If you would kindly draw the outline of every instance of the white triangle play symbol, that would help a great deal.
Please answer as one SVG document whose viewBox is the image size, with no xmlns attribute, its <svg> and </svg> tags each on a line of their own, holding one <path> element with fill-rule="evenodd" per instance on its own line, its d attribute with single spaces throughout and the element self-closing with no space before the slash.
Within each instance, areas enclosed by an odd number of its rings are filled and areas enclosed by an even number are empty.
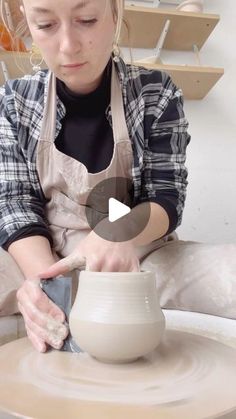
<svg viewBox="0 0 236 419">
<path fill-rule="evenodd" d="M 122 203 L 114 198 L 109 198 L 109 216 L 108 218 L 110 222 L 113 222 L 124 216 L 128 214 L 131 210 L 128 206 Z"/>
</svg>

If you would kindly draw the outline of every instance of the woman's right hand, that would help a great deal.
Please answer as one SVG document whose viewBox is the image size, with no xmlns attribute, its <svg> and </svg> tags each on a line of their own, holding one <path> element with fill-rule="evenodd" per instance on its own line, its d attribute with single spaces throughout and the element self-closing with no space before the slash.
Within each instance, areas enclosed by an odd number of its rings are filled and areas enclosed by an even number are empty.
<svg viewBox="0 0 236 419">
<path fill-rule="evenodd" d="M 18 306 L 20 311 L 24 318 L 27 334 L 33 345 L 39 352 L 46 352 L 48 345 L 56 349 L 61 349 L 64 340 L 67 336 L 69 331 L 65 324 L 63 324 L 65 320 L 65 315 L 61 309 L 54 303 L 53 303 L 43 291 L 40 286 L 40 278 L 36 278 L 32 279 L 26 279 L 21 287 L 17 292 Z"/>
</svg>

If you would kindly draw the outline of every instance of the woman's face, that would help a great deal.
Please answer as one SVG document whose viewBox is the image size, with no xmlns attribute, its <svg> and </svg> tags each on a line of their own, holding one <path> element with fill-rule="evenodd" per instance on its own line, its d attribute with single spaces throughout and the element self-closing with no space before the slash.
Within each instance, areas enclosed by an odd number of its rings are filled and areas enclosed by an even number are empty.
<svg viewBox="0 0 236 419">
<path fill-rule="evenodd" d="M 40 50 L 45 61 L 50 69 L 54 72 L 56 76 L 66 84 L 68 88 L 75 92 L 82 93 L 87 93 L 92 91 L 98 86 L 103 72 L 109 59 L 111 54 L 115 31 L 115 24 L 110 0 L 23 0 L 25 13 L 28 24 L 33 40 Z"/>
</svg>

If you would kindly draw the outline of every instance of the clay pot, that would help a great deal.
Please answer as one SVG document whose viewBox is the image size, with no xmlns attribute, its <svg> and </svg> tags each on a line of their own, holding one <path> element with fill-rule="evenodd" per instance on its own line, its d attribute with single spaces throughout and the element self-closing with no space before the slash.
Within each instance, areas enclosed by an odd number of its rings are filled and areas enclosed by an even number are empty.
<svg viewBox="0 0 236 419">
<path fill-rule="evenodd" d="M 185 0 L 187 1 L 183 1 L 177 8 L 177 10 L 182 11 L 190 12 L 201 13 L 203 12 L 203 0 Z"/>
<path fill-rule="evenodd" d="M 159 300 L 156 289 L 155 274 L 151 272 L 99 272 L 81 271 L 77 295 L 69 317 L 69 323 L 72 336 L 81 349 L 102 362 L 130 362 L 154 350 L 160 342 L 165 328 L 165 320 L 159 304 Z"/>
</svg>

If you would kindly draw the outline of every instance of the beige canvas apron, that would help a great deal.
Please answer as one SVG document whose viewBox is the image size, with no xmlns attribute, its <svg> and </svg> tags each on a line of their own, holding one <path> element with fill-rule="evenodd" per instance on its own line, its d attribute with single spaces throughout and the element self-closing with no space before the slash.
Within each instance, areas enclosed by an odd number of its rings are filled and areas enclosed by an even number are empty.
<svg viewBox="0 0 236 419">
<path fill-rule="evenodd" d="M 48 91 L 41 133 L 37 151 L 37 167 L 41 184 L 44 192 L 49 201 L 46 208 L 46 215 L 48 219 L 54 242 L 54 251 L 64 257 L 74 250 L 79 241 L 89 233 L 90 229 L 85 215 L 84 208 L 89 192 L 102 180 L 115 176 L 131 177 L 132 173 L 133 154 L 125 119 L 121 89 L 113 63 L 112 76 L 111 103 L 114 144 L 113 156 L 109 165 L 106 169 L 94 174 L 89 173 L 82 163 L 58 151 L 54 145 L 57 103 L 55 76 L 51 73 L 49 79 Z M 161 307 L 203 312 L 226 317 L 236 318 L 236 268 L 235 257 L 236 249 L 235 245 L 222 245 L 216 246 L 192 242 L 170 241 L 169 237 L 157 241 L 139 249 L 138 255 L 141 261 L 141 269 L 156 271 L 157 285 L 160 296 Z M 0 248 L 0 315 L 12 314 L 17 311 L 16 296 L 16 290 L 24 279 L 12 256 Z"/>
<path fill-rule="evenodd" d="M 114 177 L 132 178 L 133 154 L 132 147 L 128 132 L 124 111 L 122 93 L 117 73 L 113 63 L 112 67 L 111 90 L 111 107 L 113 128 L 114 146 L 113 155 L 109 166 L 105 169 L 97 173 L 89 173 L 84 164 L 64 154 L 57 149 L 54 143 L 55 136 L 56 116 L 56 87 L 55 76 L 51 72 L 49 77 L 48 92 L 44 113 L 40 139 L 38 144 L 37 153 L 37 168 L 41 186 L 46 197 L 49 201 L 46 206 L 46 216 L 49 223 L 54 243 L 54 251 L 64 257 L 71 253 L 80 240 L 86 236 L 91 230 L 88 223 L 85 212 L 85 207 L 88 196 L 92 189 L 102 181 Z M 143 257 L 154 249 L 159 248 L 167 239 L 162 239 L 143 247 L 137 252 L 139 257 Z"/>
<path fill-rule="evenodd" d="M 49 222 L 52 235 L 54 242 L 54 250 L 64 257 L 74 250 L 77 243 L 91 231 L 85 213 L 85 205 L 89 194 L 93 188 L 103 180 L 114 177 L 122 177 L 131 178 L 132 174 L 133 154 L 125 119 L 122 95 L 118 77 L 113 65 L 112 69 L 111 92 L 111 106 L 113 129 L 114 144 L 113 155 L 109 166 L 105 169 L 97 173 L 89 173 L 84 164 L 60 152 L 55 146 L 54 141 L 55 137 L 56 111 L 56 89 L 55 76 L 51 73 L 49 78 L 48 93 L 44 114 L 40 140 L 39 140 L 37 152 L 37 168 L 42 189 L 46 197 L 49 201 L 46 206 L 46 216 Z M 84 141 L 81 137 L 80 141 Z"/>
</svg>

